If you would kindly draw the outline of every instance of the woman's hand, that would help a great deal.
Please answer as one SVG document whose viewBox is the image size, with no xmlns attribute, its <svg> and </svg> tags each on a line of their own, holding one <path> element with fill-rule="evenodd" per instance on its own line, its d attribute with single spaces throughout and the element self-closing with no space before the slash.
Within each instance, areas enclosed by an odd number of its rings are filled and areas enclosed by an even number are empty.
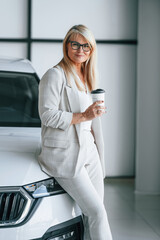
<svg viewBox="0 0 160 240">
<path fill-rule="evenodd" d="M 105 112 L 105 109 L 107 109 L 103 106 L 99 106 L 99 104 L 101 104 L 105 101 L 97 101 L 95 102 L 87 108 L 85 112 L 82 113 L 83 116 L 86 122 L 87 121 L 94 119 L 94 118 L 102 116 Z"/>
<path fill-rule="evenodd" d="M 101 104 L 105 101 L 97 101 L 95 102 L 86 109 L 85 112 L 81 113 L 73 113 L 73 117 L 72 120 L 71 125 L 74 124 L 78 124 L 82 122 L 91 120 L 97 117 L 99 117 L 103 115 L 106 111 L 104 110 L 107 109 L 103 106 L 99 106 L 98 104 Z"/>
</svg>

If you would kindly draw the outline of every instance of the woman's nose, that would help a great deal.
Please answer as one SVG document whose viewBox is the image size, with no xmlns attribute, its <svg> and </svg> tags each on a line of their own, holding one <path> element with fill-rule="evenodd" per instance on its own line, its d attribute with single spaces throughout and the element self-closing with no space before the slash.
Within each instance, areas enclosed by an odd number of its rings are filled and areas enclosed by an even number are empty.
<svg viewBox="0 0 160 240">
<path fill-rule="evenodd" d="M 78 52 L 83 52 L 83 49 L 81 45 L 78 50 Z"/>
</svg>

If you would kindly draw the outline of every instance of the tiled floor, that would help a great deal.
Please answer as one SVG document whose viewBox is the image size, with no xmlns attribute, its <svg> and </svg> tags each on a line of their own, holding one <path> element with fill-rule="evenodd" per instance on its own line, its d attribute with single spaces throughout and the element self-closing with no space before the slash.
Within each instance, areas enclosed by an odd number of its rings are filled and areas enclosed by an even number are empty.
<svg viewBox="0 0 160 240">
<path fill-rule="evenodd" d="M 160 240 L 160 195 L 142 195 L 134 193 L 134 179 L 118 179 L 107 178 L 105 181 L 105 204 L 113 237 L 113 240 Z"/>
</svg>

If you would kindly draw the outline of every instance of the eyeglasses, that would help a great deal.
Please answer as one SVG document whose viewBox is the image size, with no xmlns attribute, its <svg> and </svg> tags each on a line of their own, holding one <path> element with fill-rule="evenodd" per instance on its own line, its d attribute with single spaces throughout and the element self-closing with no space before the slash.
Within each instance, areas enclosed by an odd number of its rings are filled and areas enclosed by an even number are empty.
<svg viewBox="0 0 160 240">
<path fill-rule="evenodd" d="M 91 46 L 87 43 L 83 44 L 81 44 L 75 41 L 69 41 L 71 44 L 71 46 L 73 50 L 77 50 L 82 46 L 83 51 L 87 52 L 91 50 Z"/>
</svg>

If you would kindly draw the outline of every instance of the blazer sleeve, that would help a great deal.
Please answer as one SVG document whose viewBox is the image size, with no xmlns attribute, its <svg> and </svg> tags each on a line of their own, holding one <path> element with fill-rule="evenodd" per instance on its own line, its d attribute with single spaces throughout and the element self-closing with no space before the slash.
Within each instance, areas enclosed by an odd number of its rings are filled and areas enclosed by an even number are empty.
<svg viewBox="0 0 160 240">
<path fill-rule="evenodd" d="M 57 128 L 61 129 L 62 130 L 66 130 L 70 126 L 72 119 L 73 113 L 65 111 L 59 109 L 59 105 L 61 98 L 61 93 L 64 82 L 63 76 L 61 70 L 57 68 L 50 68 L 44 75 L 40 81 L 39 88 L 39 113 L 42 124 L 48 127 Z"/>
</svg>

